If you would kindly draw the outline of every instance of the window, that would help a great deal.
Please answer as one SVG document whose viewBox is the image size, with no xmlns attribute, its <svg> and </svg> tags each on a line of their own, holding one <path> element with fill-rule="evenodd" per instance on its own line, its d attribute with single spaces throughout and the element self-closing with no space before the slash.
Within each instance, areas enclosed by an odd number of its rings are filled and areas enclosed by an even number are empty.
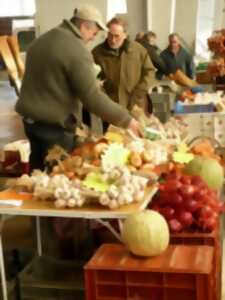
<svg viewBox="0 0 225 300">
<path fill-rule="evenodd" d="M 171 5 L 171 12 L 170 27 L 170 33 L 172 33 L 176 30 L 174 30 L 175 28 L 175 24 L 176 10 L 176 0 L 172 0 Z"/>
<path fill-rule="evenodd" d="M 125 0 L 107 0 L 107 21 L 108 21 L 113 18 L 116 14 L 127 14 L 127 1 Z"/>
<path fill-rule="evenodd" d="M 0 0 L 0 17 L 22 16 L 32 16 L 34 15 L 36 10 L 35 5 L 35 0 Z"/>
<path fill-rule="evenodd" d="M 210 53 L 208 49 L 207 39 L 211 36 L 214 29 L 215 18 L 216 0 L 199 0 L 198 5 L 197 27 L 196 42 L 196 53 L 199 58 L 202 59 L 208 60 L 210 57 Z"/>
</svg>

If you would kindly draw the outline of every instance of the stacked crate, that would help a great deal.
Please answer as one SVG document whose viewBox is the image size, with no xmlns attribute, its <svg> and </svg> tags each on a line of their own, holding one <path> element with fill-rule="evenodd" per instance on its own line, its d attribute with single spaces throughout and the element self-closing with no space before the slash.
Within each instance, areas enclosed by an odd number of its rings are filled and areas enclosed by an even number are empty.
<svg viewBox="0 0 225 300">
<path fill-rule="evenodd" d="M 111 244 L 106 244 L 101 247 L 85 267 L 85 282 L 86 300 L 132 300 L 130 299 L 148 300 L 214 300 L 213 279 L 213 261 L 214 249 L 210 246 L 200 246 L 170 245 L 166 251 L 160 256 L 149 258 L 139 258 L 131 255 L 123 245 Z"/>
<path fill-rule="evenodd" d="M 173 234 L 171 234 L 170 243 L 170 244 L 177 245 L 205 245 L 212 246 L 214 249 L 213 266 L 214 279 L 213 277 L 214 283 L 214 294 L 215 300 L 220 300 L 221 298 L 221 282 L 222 272 L 221 268 L 222 264 L 222 259 L 221 255 L 222 253 L 221 248 L 222 250 L 221 235 L 220 228 L 217 228 L 217 229 L 210 233 L 196 232 L 185 232 Z"/>
</svg>

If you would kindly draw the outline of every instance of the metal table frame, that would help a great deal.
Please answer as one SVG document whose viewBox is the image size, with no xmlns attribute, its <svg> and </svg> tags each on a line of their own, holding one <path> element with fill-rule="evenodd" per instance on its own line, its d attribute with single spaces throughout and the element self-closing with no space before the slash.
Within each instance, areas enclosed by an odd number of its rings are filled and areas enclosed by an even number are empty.
<svg viewBox="0 0 225 300">
<path fill-rule="evenodd" d="M 9 207 L 0 207 L 0 268 L 2 288 L 2 294 L 3 300 L 8 300 L 7 289 L 7 284 L 5 268 L 3 252 L 2 234 L 3 232 L 5 222 L 10 218 L 14 216 L 32 216 L 36 218 L 36 227 L 37 249 L 38 256 L 42 256 L 42 248 L 41 229 L 40 225 L 41 217 L 57 217 L 80 218 L 89 219 L 95 220 L 107 228 L 120 240 L 120 235 L 112 228 L 108 220 L 110 219 L 114 219 L 118 220 L 120 230 L 122 227 L 122 220 L 127 218 L 131 211 L 124 211 L 118 212 L 110 211 L 96 211 L 93 213 L 89 212 L 72 210 L 57 210 L 53 209 L 48 210 L 38 209 L 32 209 Z M 140 210 L 144 210 L 148 205 L 154 195 L 157 191 L 157 187 L 153 187 L 149 193 L 147 198 L 142 202 L 138 208 Z"/>
</svg>

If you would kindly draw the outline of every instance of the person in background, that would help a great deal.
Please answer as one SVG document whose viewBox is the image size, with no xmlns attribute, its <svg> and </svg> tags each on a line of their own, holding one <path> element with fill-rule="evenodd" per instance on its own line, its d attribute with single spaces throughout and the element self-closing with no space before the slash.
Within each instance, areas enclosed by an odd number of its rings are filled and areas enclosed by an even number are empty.
<svg viewBox="0 0 225 300">
<path fill-rule="evenodd" d="M 107 30 L 100 13 L 92 5 L 85 5 L 75 9 L 74 14 L 71 20 L 64 20 L 62 24 L 44 34 L 34 41 L 28 50 L 26 62 L 26 68 L 19 99 L 16 105 L 16 111 L 23 117 L 25 132 L 31 144 L 31 155 L 30 160 L 31 168 L 44 169 L 44 159 L 49 149 L 55 145 L 59 145 L 69 152 L 75 147 L 76 143 L 75 134 L 75 130 L 78 124 L 79 116 L 78 108 L 81 100 L 84 107 L 90 112 L 95 114 L 104 120 L 117 126 L 131 129 L 134 133 L 138 134 L 139 130 L 139 125 L 130 115 L 126 108 L 119 105 L 110 99 L 106 94 L 102 92 L 96 81 L 93 57 L 86 47 L 86 44 L 94 39 L 99 30 Z"/>
<path fill-rule="evenodd" d="M 144 38 L 145 32 L 138 32 L 135 39 L 136 42 L 142 42 L 143 38 Z"/>
<path fill-rule="evenodd" d="M 146 50 L 138 43 L 134 41 L 130 41 L 128 37 L 128 24 L 121 18 L 113 18 L 107 25 L 109 30 L 107 39 L 93 50 L 93 54 L 96 64 L 100 65 L 102 69 L 99 77 L 104 80 L 103 87 L 110 98 L 123 107 L 131 111 L 135 104 L 143 108 L 147 113 L 149 110 L 149 105 L 147 97 L 148 91 L 155 81 L 155 69 L 150 59 Z"/>
<path fill-rule="evenodd" d="M 194 65 L 192 56 L 182 47 L 179 37 L 176 33 L 174 33 L 169 35 L 169 46 L 161 53 L 161 57 L 165 63 L 166 67 L 166 74 L 173 74 L 179 69 L 190 78 L 193 79 L 194 77 Z"/>
<path fill-rule="evenodd" d="M 155 68 L 157 69 L 156 78 L 160 80 L 161 76 L 160 74 L 165 74 L 166 72 L 166 66 L 163 60 L 160 56 L 161 49 L 160 51 L 159 47 L 156 44 L 157 36 L 154 32 L 150 31 L 145 34 L 140 43 L 145 47 L 148 52 L 150 58 Z"/>
</svg>

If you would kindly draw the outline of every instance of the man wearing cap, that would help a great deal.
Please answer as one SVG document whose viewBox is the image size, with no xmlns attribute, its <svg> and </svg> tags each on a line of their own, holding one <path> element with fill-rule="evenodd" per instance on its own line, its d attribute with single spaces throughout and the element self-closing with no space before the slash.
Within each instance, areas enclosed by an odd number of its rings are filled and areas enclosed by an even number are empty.
<svg viewBox="0 0 225 300">
<path fill-rule="evenodd" d="M 148 111 L 148 102 L 146 96 L 150 87 L 155 83 L 155 69 L 145 48 L 138 43 L 129 39 L 128 36 L 128 26 L 125 20 L 121 18 L 115 17 L 108 24 L 108 37 L 104 42 L 93 50 L 93 54 L 96 64 L 100 65 L 102 69 L 102 73 L 100 75 L 101 79 L 104 80 L 104 88 L 109 97 L 122 106 L 131 110 L 135 104 L 141 107 L 146 111 Z"/>
<path fill-rule="evenodd" d="M 74 10 L 74 15 L 70 21 L 64 20 L 62 24 L 44 34 L 34 41 L 27 53 L 26 68 L 19 99 L 16 105 L 16 111 L 23 116 L 25 132 L 31 144 L 31 156 L 30 161 L 32 169 L 37 168 L 44 169 L 44 158 L 49 148 L 57 144 L 62 146 L 68 151 L 72 150 L 75 145 L 74 133 L 79 119 L 79 105 L 81 100 L 84 107 L 90 112 L 95 114 L 104 120 L 115 125 L 130 129 L 138 135 L 139 129 L 139 124 L 129 115 L 128 111 L 112 101 L 107 95 L 103 93 L 97 85 L 93 66 L 94 60 L 84 44 L 94 39 L 99 30 L 105 30 L 106 28 L 98 11 L 90 5 L 86 5 Z"/>
</svg>

